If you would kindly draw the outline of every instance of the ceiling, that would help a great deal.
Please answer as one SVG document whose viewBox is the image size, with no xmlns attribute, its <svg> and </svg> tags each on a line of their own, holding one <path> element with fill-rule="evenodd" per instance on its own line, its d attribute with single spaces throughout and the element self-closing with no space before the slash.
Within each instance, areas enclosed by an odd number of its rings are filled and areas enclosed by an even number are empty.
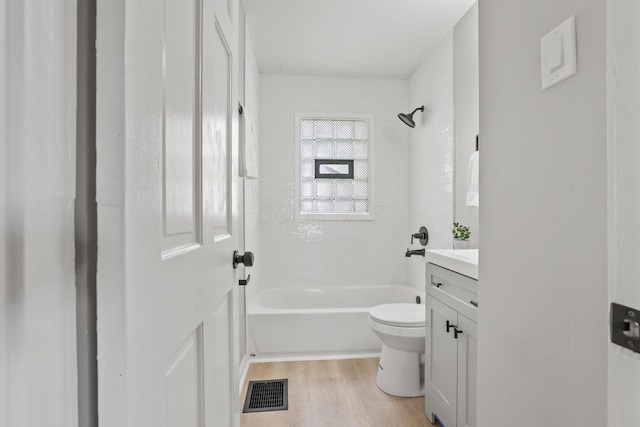
<svg viewBox="0 0 640 427">
<path fill-rule="evenodd" d="M 280 74 L 374 78 L 408 78 L 425 54 L 447 33 L 472 5 L 475 0 L 242 0 L 248 23 L 260 72 Z"/>
</svg>

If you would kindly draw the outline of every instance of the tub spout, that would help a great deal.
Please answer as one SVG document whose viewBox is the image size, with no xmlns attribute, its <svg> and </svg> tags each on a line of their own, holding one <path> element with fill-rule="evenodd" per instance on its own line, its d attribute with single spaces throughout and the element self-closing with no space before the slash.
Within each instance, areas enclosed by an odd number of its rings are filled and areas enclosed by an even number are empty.
<svg viewBox="0 0 640 427">
<path fill-rule="evenodd" d="M 423 257 L 425 256 L 425 249 L 423 248 L 424 249 L 414 250 L 409 250 L 408 248 L 405 254 L 405 257 L 409 257 L 413 255 L 419 255 Z"/>
</svg>

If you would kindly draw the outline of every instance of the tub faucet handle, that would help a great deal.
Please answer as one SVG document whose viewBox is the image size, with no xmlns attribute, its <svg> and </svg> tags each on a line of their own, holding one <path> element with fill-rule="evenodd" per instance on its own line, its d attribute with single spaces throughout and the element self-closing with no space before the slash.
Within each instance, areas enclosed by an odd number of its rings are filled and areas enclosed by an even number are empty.
<svg viewBox="0 0 640 427">
<path fill-rule="evenodd" d="M 411 243 L 412 245 L 414 243 L 414 239 L 418 239 L 420 242 L 421 246 L 426 246 L 428 242 L 429 238 L 429 236 L 428 231 L 426 227 L 422 226 L 417 233 L 413 233 L 411 236 Z"/>
</svg>

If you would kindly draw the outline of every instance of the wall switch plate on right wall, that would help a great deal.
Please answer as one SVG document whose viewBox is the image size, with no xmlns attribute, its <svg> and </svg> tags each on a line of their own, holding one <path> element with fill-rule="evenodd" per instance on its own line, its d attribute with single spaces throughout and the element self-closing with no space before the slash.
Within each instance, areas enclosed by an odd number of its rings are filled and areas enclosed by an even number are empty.
<svg viewBox="0 0 640 427">
<path fill-rule="evenodd" d="M 575 16 L 572 16 L 550 32 L 541 39 L 541 58 L 542 88 L 543 90 L 555 85 L 575 74 L 577 70 L 576 35 L 575 20 Z"/>
</svg>

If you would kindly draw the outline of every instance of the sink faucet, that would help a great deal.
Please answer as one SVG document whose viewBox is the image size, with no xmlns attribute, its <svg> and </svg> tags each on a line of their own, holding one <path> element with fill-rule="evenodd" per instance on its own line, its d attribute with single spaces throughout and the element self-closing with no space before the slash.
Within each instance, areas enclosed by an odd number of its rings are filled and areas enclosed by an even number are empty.
<svg viewBox="0 0 640 427">
<path fill-rule="evenodd" d="M 409 250 L 408 248 L 405 254 L 405 257 L 409 257 L 413 255 L 419 255 L 424 257 L 425 255 L 425 249 L 423 248 L 424 249 L 414 250 Z"/>
</svg>

